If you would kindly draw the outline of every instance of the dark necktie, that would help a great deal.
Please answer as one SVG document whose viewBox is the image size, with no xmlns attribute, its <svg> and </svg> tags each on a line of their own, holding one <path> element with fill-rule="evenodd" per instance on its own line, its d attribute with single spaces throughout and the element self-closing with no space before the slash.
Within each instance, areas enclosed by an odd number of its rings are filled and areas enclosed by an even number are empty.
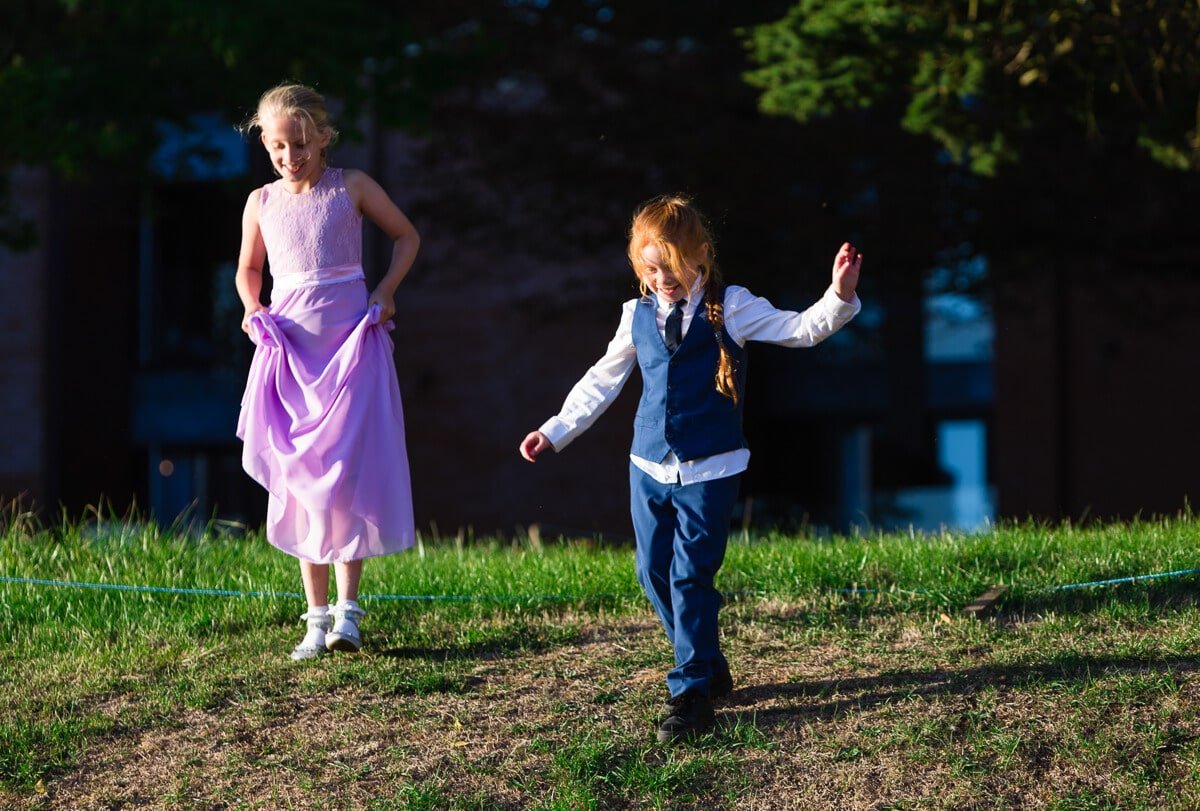
<svg viewBox="0 0 1200 811">
<path fill-rule="evenodd" d="M 683 310 L 687 300 L 681 300 L 674 303 L 666 319 L 665 326 L 665 343 L 669 352 L 674 352 L 682 342 L 682 330 Z"/>
</svg>

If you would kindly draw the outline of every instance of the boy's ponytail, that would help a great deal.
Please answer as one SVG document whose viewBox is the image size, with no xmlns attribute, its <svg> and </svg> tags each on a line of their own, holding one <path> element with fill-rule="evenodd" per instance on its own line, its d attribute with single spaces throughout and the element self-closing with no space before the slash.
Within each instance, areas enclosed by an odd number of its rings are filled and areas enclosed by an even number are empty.
<svg viewBox="0 0 1200 811">
<path fill-rule="evenodd" d="M 715 384 L 718 392 L 732 400 L 734 405 L 738 405 L 738 394 L 736 380 L 736 365 L 724 343 L 724 296 L 725 288 L 715 267 L 710 270 L 705 295 L 708 320 L 713 328 L 719 351 L 719 357 L 715 377 Z"/>
</svg>

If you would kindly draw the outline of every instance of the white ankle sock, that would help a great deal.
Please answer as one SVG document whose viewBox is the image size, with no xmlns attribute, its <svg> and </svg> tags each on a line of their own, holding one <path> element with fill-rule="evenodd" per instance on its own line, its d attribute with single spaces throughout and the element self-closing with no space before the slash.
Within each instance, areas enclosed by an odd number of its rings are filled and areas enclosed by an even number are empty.
<svg viewBox="0 0 1200 811">
<path fill-rule="evenodd" d="M 325 642 L 325 636 L 330 626 L 330 616 L 329 605 L 315 607 L 310 607 L 304 616 L 307 621 L 307 629 L 306 634 L 299 646 L 303 647 L 323 647 Z"/>
<path fill-rule="evenodd" d="M 329 609 L 335 616 L 346 614 L 353 616 L 361 616 L 366 613 L 355 600 L 341 600 Z"/>
</svg>

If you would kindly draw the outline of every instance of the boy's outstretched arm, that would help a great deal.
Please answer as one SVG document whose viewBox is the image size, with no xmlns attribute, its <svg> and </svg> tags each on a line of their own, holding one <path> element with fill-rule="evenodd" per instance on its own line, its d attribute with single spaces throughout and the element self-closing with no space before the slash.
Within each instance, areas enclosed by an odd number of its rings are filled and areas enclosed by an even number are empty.
<svg viewBox="0 0 1200 811">
<path fill-rule="evenodd" d="M 848 303 L 853 301 L 859 278 L 862 256 L 852 244 L 846 242 L 841 247 L 835 257 L 833 265 L 832 281 L 835 293 L 843 301 Z"/>
<path fill-rule="evenodd" d="M 520 445 L 519 450 L 521 454 L 527 461 L 536 462 L 536 457 L 544 451 L 553 447 L 547 436 L 540 431 L 534 431 L 527 435 Z"/>
<path fill-rule="evenodd" d="M 604 354 L 571 389 L 558 415 L 549 419 L 520 443 L 519 451 L 526 460 L 533 462 L 539 454 L 548 449 L 560 452 L 576 437 L 588 428 L 616 399 L 636 364 L 636 351 L 632 339 L 632 324 L 634 308 L 638 300 L 634 298 L 623 305 L 620 323 Z"/>
</svg>

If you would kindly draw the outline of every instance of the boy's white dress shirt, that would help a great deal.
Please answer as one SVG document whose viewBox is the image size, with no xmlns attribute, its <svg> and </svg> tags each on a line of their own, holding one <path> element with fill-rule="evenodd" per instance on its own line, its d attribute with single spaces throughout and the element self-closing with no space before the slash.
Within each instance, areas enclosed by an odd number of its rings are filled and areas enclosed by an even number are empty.
<svg viewBox="0 0 1200 811">
<path fill-rule="evenodd" d="M 726 330 L 740 347 L 753 340 L 795 348 L 813 346 L 833 334 L 856 315 L 862 307 L 856 294 L 852 302 L 841 301 L 831 285 L 820 299 L 802 313 L 776 309 L 764 298 L 755 296 L 741 286 L 728 286 L 725 293 L 724 317 Z M 637 356 L 632 337 L 633 316 L 639 298 L 624 302 L 618 327 L 604 354 L 569 392 L 559 414 L 545 422 L 539 430 L 548 438 L 556 451 L 560 451 L 593 423 L 615 399 L 637 364 Z M 630 455 L 633 464 L 658 482 L 687 484 L 732 476 L 746 470 L 750 456 L 749 448 L 735 450 L 689 461 L 680 461 L 672 451 L 661 463 Z M 689 290 L 681 327 L 685 338 L 701 297 L 698 284 Z M 657 295 L 656 322 L 659 333 L 663 336 L 671 303 Z"/>
</svg>

